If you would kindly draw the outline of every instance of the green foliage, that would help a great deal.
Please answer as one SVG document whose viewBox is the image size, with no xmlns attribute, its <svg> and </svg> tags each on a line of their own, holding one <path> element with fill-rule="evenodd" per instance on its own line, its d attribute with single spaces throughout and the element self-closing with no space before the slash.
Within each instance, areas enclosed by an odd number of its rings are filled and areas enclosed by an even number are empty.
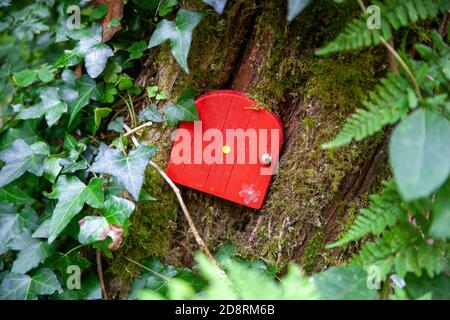
<svg viewBox="0 0 450 320">
<path fill-rule="evenodd" d="M 448 277 L 445 273 L 447 268 L 448 245 L 446 241 L 450 227 L 448 217 L 450 191 L 448 187 L 450 169 L 448 160 L 450 153 L 448 142 L 450 138 L 449 106 L 450 62 L 450 48 L 437 32 L 432 32 L 433 47 L 418 43 L 414 47 L 421 56 L 421 60 L 409 60 L 404 53 L 396 54 L 402 68 L 400 75 L 390 73 L 370 95 L 371 102 L 362 102 L 366 109 L 359 109 L 349 118 L 336 138 L 322 147 L 329 148 L 340 146 L 355 140 L 361 140 L 381 130 L 387 125 L 396 125 L 390 138 L 389 159 L 395 179 L 385 184 L 382 194 L 371 196 L 371 202 L 368 208 L 362 210 L 348 231 L 336 242 L 327 247 L 334 248 L 356 240 L 369 237 L 351 259 L 349 264 L 364 267 L 376 267 L 381 280 L 388 281 L 391 274 L 402 279 L 406 278 L 405 288 L 395 286 L 394 298 L 439 298 L 443 296 L 430 288 L 430 282 L 437 288 L 448 286 Z M 393 31 L 412 22 L 434 16 L 448 9 L 448 2 L 438 1 L 418 1 L 390 1 L 379 5 L 382 9 L 382 30 L 369 30 L 361 20 L 355 20 L 330 44 L 317 52 L 321 54 L 367 46 L 381 42 L 383 37 L 391 40 Z"/>
<path fill-rule="evenodd" d="M 0 171 L 0 187 L 3 187 L 21 176 L 27 171 L 41 177 L 43 170 L 44 161 L 49 152 L 48 147 L 44 142 L 37 142 L 30 146 L 23 140 L 18 139 L 14 141 L 11 147 L 5 150 L 0 153 L 0 160 L 4 162 L 4 165 Z"/>
<path fill-rule="evenodd" d="M 142 144 L 125 156 L 120 150 L 104 147 L 100 151 L 90 169 L 91 172 L 107 174 L 113 175 L 130 193 L 135 199 L 139 199 L 139 196 L 143 182 L 144 171 L 149 161 L 156 151 L 156 147 L 154 146 L 150 147 Z"/>
<path fill-rule="evenodd" d="M 102 299 L 98 277 L 92 270 L 90 260 L 93 250 L 99 249 L 109 257 L 119 248 L 131 225 L 130 218 L 136 207 L 125 189 L 137 200 L 157 200 L 141 190 L 146 165 L 157 150 L 142 143 L 137 149 L 130 146 L 131 139 L 121 136 L 126 125 L 133 127 L 145 121 L 162 122 L 162 117 L 153 107 L 143 111 L 139 121 L 135 114 L 135 102 L 142 90 L 134 81 L 140 68 L 140 59 L 147 48 L 145 34 L 138 33 L 130 35 L 128 27 L 115 33 L 114 48 L 102 41 L 103 35 L 100 21 L 107 13 L 108 5 L 101 5 L 95 8 L 86 2 L 82 4 L 80 29 L 68 30 L 66 8 L 70 1 L 26 1 L 19 3 L 7 3 L 7 11 L 0 12 L 1 23 L 0 49 L 0 262 L 2 273 L 0 279 L 0 298 L 5 299 L 34 299 L 46 296 L 52 299 Z M 76 265 L 82 270 L 81 290 L 70 289 L 63 285 L 70 277 L 70 269 Z M 164 1 L 158 9 L 160 16 L 171 13 L 178 1 Z M 156 87 L 154 94 L 148 96 L 149 105 L 169 97 Z M 123 14 L 147 15 L 149 9 L 137 5 Z M 121 16 L 108 22 L 109 29 L 132 17 L 128 15 L 124 21 Z"/>
<path fill-rule="evenodd" d="M 392 180 L 385 183 L 383 191 L 380 195 L 370 195 L 370 205 L 366 208 L 361 209 L 359 214 L 356 219 L 352 224 L 350 228 L 340 240 L 327 247 L 331 248 L 341 246 L 349 242 L 357 240 L 365 236 L 370 233 L 375 235 L 379 235 L 388 227 L 395 225 L 400 217 L 406 214 L 407 210 L 403 207 L 401 198 L 397 191 L 394 181 Z"/>
<path fill-rule="evenodd" d="M 349 23 L 343 31 L 338 36 L 335 40 L 316 52 L 317 54 L 322 55 L 340 51 L 355 49 L 380 44 L 382 40 L 387 41 L 391 40 L 395 31 L 412 23 L 432 17 L 436 17 L 439 12 L 446 12 L 449 8 L 448 2 L 440 0 L 416 0 L 412 1 L 392 0 L 388 0 L 384 2 L 375 1 L 371 4 L 376 5 L 380 8 L 380 29 L 368 27 L 368 21 L 373 13 L 370 11 L 364 13 L 358 18 Z"/>
<path fill-rule="evenodd" d="M 180 96 L 175 104 L 169 104 L 164 107 L 164 114 L 167 122 L 169 126 L 173 126 L 177 125 L 179 121 L 194 121 L 199 119 L 198 111 L 195 104 L 193 91 L 188 89 L 184 92 Z"/>
<path fill-rule="evenodd" d="M 171 266 L 163 265 L 157 258 L 151 258 L 142 264 L 143 272 L 133 283 L 129 299 L 242 299 L 246 300 L 279 299 L 372 299 L 377 295 L 377 291 L 368 289 L 366 285 L 366 272 L 361 267 L 334 267 L 310 277 L 305 276 L 295 264 L 290 264 L 286 275 L 280 279 L 275 277 L 275 273 L 261 261 L 244 261 L 236 257 L 232 246 L 222 246 L 216 254 L 221 266 L 214 265 L 202 254 L 196 254 L 195 273 L 187 269 L 178 270 Z"/>
<path fill-rule="evenodd" d="M 49 295 L 54 293 L 55 291 L 62 292 L 62 289 L 54 273 L 49 269 L 43 268 L 38 270 L 31 275 L 14 273 L 9 273 L 4 277 L 0 286 L 0 299 L 5 300 L 34 300 L 40 295 Z"/>
<path fill-rule="evenodd" d="M 405 200 L 410 200 L 425 197 L 435 190 L 444 183 L 450 172 L 450 144 L 448 143 L 450 136 L 450 121 L 431 111 L 424 109 L 419 109 L 412 113 L 397 126 L 392 134 L 390 148 L 390 163 L 400 192 Z"/>
<path fill-rule="evenodd" d="M 193 91 L 186 90 L 179 98 L 170 96 L 152 83 L 144 90 L 136 83 L 147 47 L 156 47 L 168 40 L 176 62 L 188 73 L 188 58 L 194 28 L 200 23 L 203 14 L 182 9 L 174 11 L 185 4 L 174 0 L 126 1 L 123 16 L 107 21 L 107 32 L 122 23 L 123 28 L 115 33 L 112 41 L 106 42 L 100 25 L 108 10 L 107 4 L 93 8 L 88 2 L 81 3 L 81 24 L 78 30 L 68 30 L 65 10 L 72 1 L 1 1 L 0 68 L 0 268 L 0 299 L 101 299 L 102 295 L 98 278 L 90 261 L 95 250 L 101 250 L 109 259 L 110 264 L 124 262 L 112 253 L 122 245 L 123 238 L 129 236 L 132 241 L 124 246 L 144 258 L 150 252 L 162 252 L 169 240 L 164 238 L 176 216 L 177 206 L 173 194 L 168 194 L 157 172 L 145 173 L 147 165 L 156 152 L 156 147 L 141 143 L 136 148 L 129 144 L 141 134 L 124 134 L 124 128 L 135 128 L 147 121 L 175 126 L 180 121 L 198 120 Z M 423 59 L 407 59 L 405 53 L 399 53 L 411 71 L 388 75 L 350 119 L 336 139 L 324 147 L 334 147 L 365 138 L 399 121 L 391 137 L 390 157 L 395 179 L 387 183 L 382 193 L 371 197 L 371 205 L 363 210 L 349 230 L 333 247 L 369 237 L 350 261 L 351 266 L 333 267 L 307 278 L 296 265 L 291 265 L 280 282 L 273 269 L 260 261 L 244 261 L 235 257 L 233 247 L 225 247 L 216 254 L 221 266 L 214 265 L 199 253 L 194 270 L 164 265 L 154 257 L 139 265 L 145 270 L 134 283 L 130 298 L 208 299 L 212 298 L 257 299 L 374 299 L 379 292 L 367 289 L 365 268 L 374 265 L 380 268 L 384 282 L 391 273 L 406 280 L 406 287 L 394 289 L 397 297 L 438 299 L 446 297 L 448 278 L 446 274 L 449 203 L 448 135 L 450 64 L 450 48 L 437 33 L 431 33 L 432 45 L 418 44 L 413 48 Z M 341 36 L 318 53 L 332 52 L 366 46 L 390 40 L 395 30 L 449 9 L 446 1 L 409 1 L 390 0 L 379 4 L 382 10 L 382 30 L 369 30 L 361 19 L 350 24 Z M 309 1 L 288 0 L 288 18 L 290 22 L 308 5 Z M 82 269 L 81 290 L 67 288 L 73 265 Z M 221 14 L 226 6 L 226 0 L 204 1 Z M 153 21 L 144 21 L 153 33 L 151 37 L 142 25 L 143 17 L 154 17 Z M 137 205 L 147 210 L 131 223 Z M 141 191 L 145 179 L 151 195 Z M 174 21 L 163 19 L 157 17 L 176 16 Z M 165 106 L 157 102 L 169 99 Z"/>
<path fill-rule="evenodd" d="M 160 22 L 158 24 L 149 42 L 149 48 L 155 47 L 168 40 L 170 41 L 173 55 L 175 59 L 181 66 L 186 73 L 189 73 L 189 71 L 187 59 L 191 43 L 193 30 L 199 23 L 202 18 L 202 14 L 197 13 L 182 9 L 180 9 L 177 14 L 175 22 L 164 19 Z"/>
<path fill-rule="evenodd" d="M 347 144 L 354 140 L 359 141 L 381 130 L 384 126 L 396 123 L 408 113 L 409 107 L 416 107 L 409 105 L 408 96 L 410 94 L 415 95 L 408 80 L 404 77 L 393 73 L 389 73 L 386 78 L 381 80 L 381 84 L 377 86 L 375 90 L 370 95 L 371 100 L 362 102 L 366 109 L 358 108 L 352 116 L 347 119 L 342 129 L 334 140 L 323 145 L 324 148 L 333 148 Z"/>
<path fill-rule="evenodd" d="M 48 239 L 49 243 L 53 242 L 69 223 L 82 209 L 85 203 L 89 204 L 93 208 L 100 208 L 103 202 L 102 180 L 95 178 L 87 186 L 76 177 L 63 175 L 59 177 L 55 185 L 53 192 L 46 196 L 52 199 L 58 199 L 58 202 L 55 207 L 51 220 Z"/>
</svg>

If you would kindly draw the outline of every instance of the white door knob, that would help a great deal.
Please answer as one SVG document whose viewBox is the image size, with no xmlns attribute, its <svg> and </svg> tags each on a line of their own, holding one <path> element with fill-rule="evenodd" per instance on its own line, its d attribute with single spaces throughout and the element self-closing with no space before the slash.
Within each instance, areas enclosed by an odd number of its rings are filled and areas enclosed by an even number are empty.
<svg viewBox="0 0 450 320">
<path fill-rule="evenodd" d="M 267 153 L 264 153 L 261 157 L 261 159 L 262 163 L 267 164 L 271 163 L 272 159 L 271 155 Z"/>
</svg>

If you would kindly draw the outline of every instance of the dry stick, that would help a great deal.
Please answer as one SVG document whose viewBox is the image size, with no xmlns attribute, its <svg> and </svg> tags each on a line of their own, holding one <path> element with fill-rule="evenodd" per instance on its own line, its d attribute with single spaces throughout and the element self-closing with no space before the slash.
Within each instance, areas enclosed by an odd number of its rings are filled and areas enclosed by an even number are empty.
<svg viewBox="0 0 450 320">
<path fill-rule="evenodd" d="M 183 212 L 192 232 L 197 243 L 209 259 L 216 265 L 218 265 L 218 261 L 214 257 L 209 250 L 204 241 L 201 237 L 186 206 L 179 189 L 171 179 L 167 175 L 157 164 L 150 160 L 149 163 L 164 179 L 167 182 L 174 192 L 181 207 Z M 124 127 L 126 131 L 125 135 L 131 135 L 133 143 L 137 146 L 140 145 L 136 138 L 133 134 L 132 130 L 124 123 Z"/>
<path fill-rule="evenodd" d="M 122 136 L 128 136 L 133 134 L 143 129 L 152 125 L 153 123 L 150 121 L 139 126 L 132 129 L 131 129 L 127 126 L 128 127 L 127 132 Z"/>
<path fill-rule="evenodd" d="M 106 289 L 104 280 L 103 273 L 101 258 L 101 254 L 100 250 L 97 249 L 96 253 L 96 257 L 97 271 L 99 279 L 101 289 L 103 297 L 106 300 L 108 300 L 108 297 Z"/>
</svg>

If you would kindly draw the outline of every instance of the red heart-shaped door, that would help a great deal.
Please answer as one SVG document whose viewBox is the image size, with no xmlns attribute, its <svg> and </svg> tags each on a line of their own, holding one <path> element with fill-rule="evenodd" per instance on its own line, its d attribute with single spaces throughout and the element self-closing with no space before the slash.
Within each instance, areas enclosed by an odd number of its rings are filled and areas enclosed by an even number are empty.
<svg viewBox="0 0 450 320">
<path fill-rule="evenodd" d="M 276 170 L 283 137 L 282 125 L 280 119 L 270 111 L 256 108 L 257 103 L 239 92 L 228 90 L 220 90 L 206 94 L 196 100 L 200 121 L 190 122 L 182 122 L 174 135 L 174 143 L 167 169 L 168 176 L 176 183 L 223 198 L 256 209 L 261 208 L 272 176 Z"/>
</svg>

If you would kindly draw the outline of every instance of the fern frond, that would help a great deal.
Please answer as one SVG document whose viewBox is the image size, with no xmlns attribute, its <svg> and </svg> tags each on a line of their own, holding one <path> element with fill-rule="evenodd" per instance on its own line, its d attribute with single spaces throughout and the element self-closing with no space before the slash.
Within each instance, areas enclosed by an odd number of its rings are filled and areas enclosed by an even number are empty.
<svg viewBox="0 0 450 320">
<path fill-rule="evenodd" d="M 396 188 L 394 180 L 386 182 L 383 190 L 380 195 L 371 195 L 370 197 L 371 203 L 367 208 L 361 209 L 359 214 L 353 223 L 350 228 L 340 240 L 327 246 L 328 248 L 332 248 L 340 246 L 352 241 L 357 240 L 369 234 L 379 235 L 388 227 L 396 224 L 400 216 L 406 216 L 407 213 L 402 205 L 402 200 Z"/>
<path fill-rule="evenodd" d="M 323 48 L 316 51 L 316 54 L 323 55 L 330 53 L 361 48 L 379 44 L 381 41 L 381 35 L 387 42 L 391 39 L 394 31 L 409 24 L 435 16 L 440 12 L 446 12 L 448 5 L 446 2 L 441 0 L 388 0 L 383 3 L 379 2 L 373 2 L 380 8 L 381 20 L 381 29 L 369 29 L 367 25 L 367 20 L 370 16 L 366 13 L 362 14 L 360 18 L 355 19 L 347 25 L 337 38 Z"/>
<path fill-rule="evenodd" d="M 446 260 L 447 252 L 447 244 L 440 241 L 436 241 L 429 243 L 424 239 L 418 229 L 408 222 L 404 222 L 386 231 L 379 237 L 375 241 L 366 243 L 357 254 L 350 259 L 350 264 L 362 266 L 375 265 L 379 266 L 383 277 L 391 272 L 395 273 L 403 278 L 408 272 L 412 272 L 418 276 L 421 276 L 424 270 L 431 277 L 442 272 L 445 268 L 447 264 Z"/>
<path fill-rule="evenodd" d="M 348 118 L 345 123 L 343 128 L 334 140 L 321 146 L 326 149 L 333 148 L 350 143 L 353 139 L 359 141 L 377 132 L 387 125 L 395 123 L 408 113 L 409 100 L 407 95 L 414 94 L 413 90 L 409 81 L 400 75 L 389 73 L 386 78 L 381 80 L 381 84 L 376 87 L 369 95 L 371 101 L 362 101 L 366 109 L 358 108 L 353 115 Z"/>
</svg>

